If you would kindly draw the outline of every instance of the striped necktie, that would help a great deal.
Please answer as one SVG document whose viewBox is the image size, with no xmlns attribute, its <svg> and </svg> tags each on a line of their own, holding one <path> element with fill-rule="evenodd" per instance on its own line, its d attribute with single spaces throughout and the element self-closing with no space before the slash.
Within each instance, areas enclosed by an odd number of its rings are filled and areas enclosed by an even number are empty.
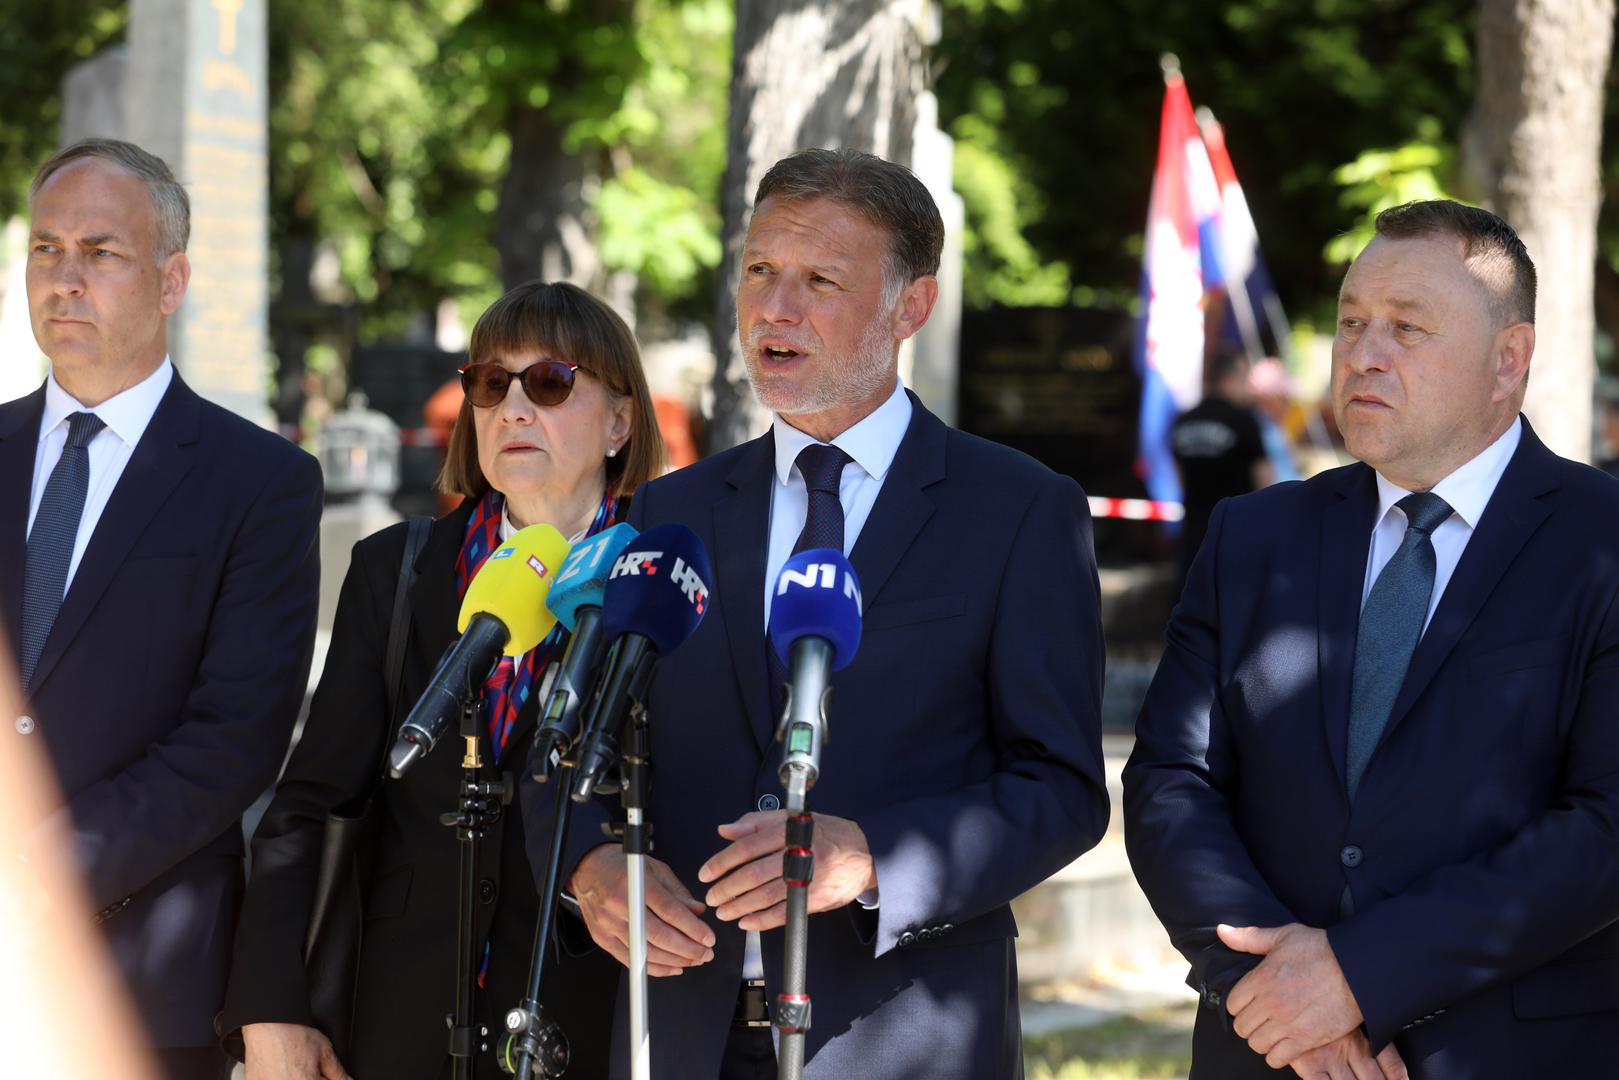
<svg viewBox="0 0 1619 1080">
<path fill-rule="evenodd" d="M 69 417 L 69 429 L 63 451 L 49 478 L 27 540 L 24 570 L 20 667 L 23 687 L 28 688 L 65 594 L 68 572 L 89 486 L 88 443 L 106 424 L 92 412 L 76 412 Z"/>
</svg>

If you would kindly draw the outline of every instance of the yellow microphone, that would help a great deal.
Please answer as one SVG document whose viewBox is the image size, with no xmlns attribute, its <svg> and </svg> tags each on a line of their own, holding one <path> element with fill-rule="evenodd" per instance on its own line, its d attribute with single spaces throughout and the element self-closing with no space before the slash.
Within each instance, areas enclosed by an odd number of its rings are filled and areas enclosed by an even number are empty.
<svg viewBox="0 0 1619 1080">
<path fill-rule="evenodd" d="M 389 754 L 389 773 L 396 779 L 429 752 L 458 716 L 464 703 L 477 695 L 501 654 L 518 658 L 543 641 L 557 620 L 546 604 L 550 588 L 568 553 L 570 545 L 554 526 L 542 524 L 524 528 L 489 555 L 466 588 L 457 626 L 462 635 L 443 656 L 426 689 L 400 728 Z"/>
<path fill-rule="evenodd" d="M 499 619 L 508 636 L 501 651 L 507 656 L 519 657 L 538 645 L 558 621 L 547 605 L 550 589 L 571 547 L 558 530 L 547 523 L 523 528 L 488 557 L 469 584 L 460 610 L 458 630 L 465 635 L 475 617 L 483 615 Z"/>
</svg>

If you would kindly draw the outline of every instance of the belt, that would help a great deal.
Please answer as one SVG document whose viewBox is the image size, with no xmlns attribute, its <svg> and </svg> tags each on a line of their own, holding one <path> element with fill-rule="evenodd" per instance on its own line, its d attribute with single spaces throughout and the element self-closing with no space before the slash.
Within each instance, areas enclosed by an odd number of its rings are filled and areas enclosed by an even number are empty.
<svg viewBox="0 0 1619 1080">
<path fill-rule="evenodd" d="M 771 1022 L 765 988 L 764 979 L 751 979 L 741 982 L 732 1023 L 733 1027 L 744 1028 L 766 1028 L 771 1026 Z"/>
</svg>

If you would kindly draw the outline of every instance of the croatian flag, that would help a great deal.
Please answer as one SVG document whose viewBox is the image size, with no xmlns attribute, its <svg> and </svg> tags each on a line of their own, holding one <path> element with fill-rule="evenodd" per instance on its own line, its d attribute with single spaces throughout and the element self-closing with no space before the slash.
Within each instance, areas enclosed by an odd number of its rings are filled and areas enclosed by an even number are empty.
<svg viewBox="0 0 1619 1080">
<path fill-rule="evenodd" d="M 1223 279 L 1228 293 L 1224 324 L 1224 338 L 1256 361 L 1269 352 L 1260 334 L 1263 327 L 1282 314 L 1262 258 L 1256 228 L 1224 142 L 1223 129 L 1208 108 L 1199 108 L 1196 115 L 1219 191 L 1221 203 L 1218 255 Z M 1271 325 L 1272 337 L 1280 350 L 1286 332 L 1279 326 Z"/>
<path fill-rule="evenodd" d="M 1137 468 L 1153 500 L 1179 502 L 1182 494 L 1171 451 L 1171 428 L 1177 416 L 1201 400 L 1204 347 L 1204 302 L 1206 290 L 1220 286 L 1225 277 L 1220 258 L 1220 193 L 1182 76 L 1172 67 L 1167 69 L 1158 154 L 1146 231 L 1143 275 L 1144 317 L 1138 325 L 1135 362 L 1143 381 L 1139 428 Z"/>
</svg>

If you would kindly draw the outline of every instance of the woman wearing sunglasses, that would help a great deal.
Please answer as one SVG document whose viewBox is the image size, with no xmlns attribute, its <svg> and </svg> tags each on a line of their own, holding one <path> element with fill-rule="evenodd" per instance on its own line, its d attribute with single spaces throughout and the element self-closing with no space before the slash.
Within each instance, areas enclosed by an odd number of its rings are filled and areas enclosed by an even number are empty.
<svg viewBox="0 0 1619 1080">
<path fill-rule="evenodd" d="M 474 328 L 462 380 L 466 396 L 451 436 L 440 487 L 465 497 L 459 508 L 433 523 L 416 562 L 398 716 L 387 714 L 384 657 L 408 527 L 397 525 L 358 543 L 340 597 L 328 656 L 305 727 L 253 842 L 253 871 L 243 909 L 221 1032 L 245 1056 L 247 1080 L 432 1079 L 450 1076 L 445 1018 L 454 1008 L 459 865 L 456 833 L 438 822 L 453 807 L 462 771 L 456 748 L 442 748 L 378 790 L 381 823 L 370 869 L 351 1038 L 339 1049 L 315 1026 L 302 956 L 317 873 L 320 831 L 327 812 L 373 790 L 386 743 L 453 639 L 462 593 L 484 559 L 518 528 L 547 522 L 575 541 L 615 523 L 635 486 L 662 471 L 663 449 L 636 344 L 626 325 L 605 304 L 572 285 L 535 283 L 514 288 L 485 312 Z M 476 1009 L 489 1037 L 479 1040 L 477 1077 L 496 1077 L 502 1017 L 524 997 L 538 904 L 518 810 L 512 805 L 486 834 L 481 852 L 484 952 Z M 558 921 L 563 947 L 548 954 L 542 1004 L 548 1018 L 559 1021 L 572 1043 L 571 1077 L 605 1076 L 618 968 L 571 920 Z M 545 665 L 562 654 L 566 636 L 560 628 L 520 661 L 503 660 L 482 691 L 490 777 L 526 769 Z"/>
</svg>

